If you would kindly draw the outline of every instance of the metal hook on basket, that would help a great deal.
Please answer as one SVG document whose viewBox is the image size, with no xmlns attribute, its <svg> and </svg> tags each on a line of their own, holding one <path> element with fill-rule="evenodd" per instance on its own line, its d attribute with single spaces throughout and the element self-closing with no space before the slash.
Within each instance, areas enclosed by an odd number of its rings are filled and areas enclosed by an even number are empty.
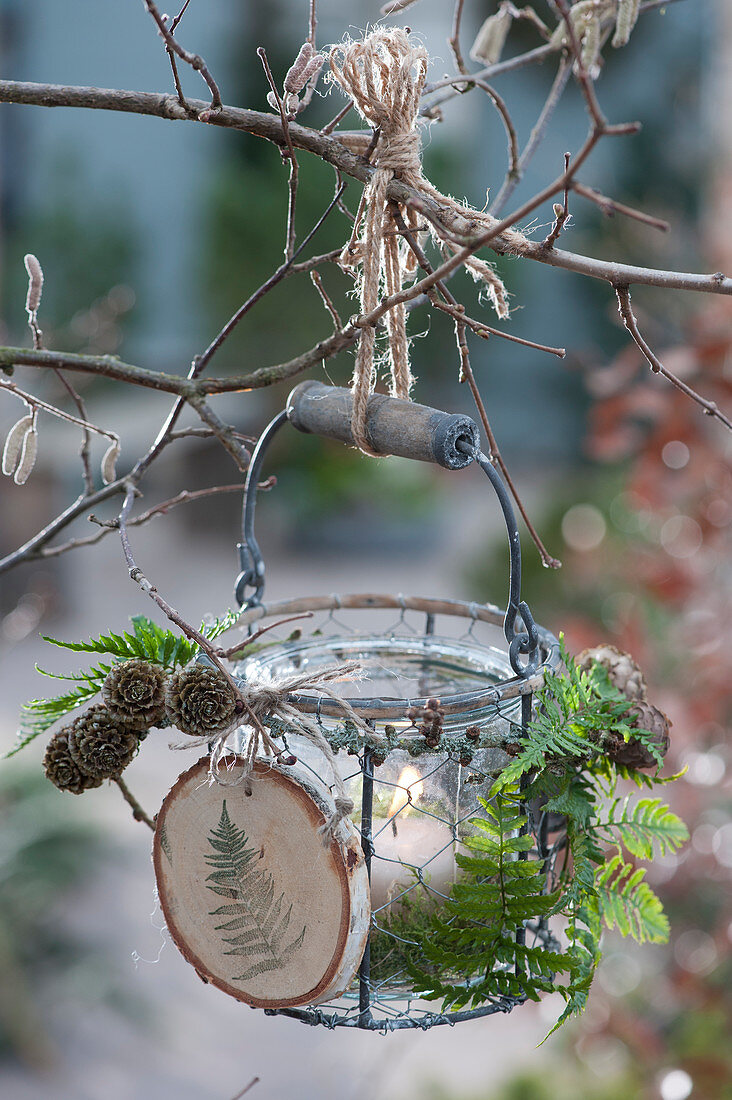
<svg viewBox="0 0 732 1100">
<path fill-rule="evenodd" d="M 473 456 L 489 479 L 497 496 L 503 514 L 508 536 L 510 561 L 509 592 L 504 623 L 504 634 L 509 647 L 509 659 L 514 672 L 522 678 L 531 676 L 539 668 L 539 637 L 537 628 L 527 604 L 520 597 L 522 564 L 520 538 L 514 510 L 504 481 L 488 457 L 475 446 Z M 460 441 L 456 446 L 468 454 L 470 445 Z M 516 632 L 516 622 L 520 615 L 524 630 Z M 522 662 L 522 656 L 526 656 L 526 660 Z"/>
<path fill-rule="evenodd" d="M 265 563 L 254 533 L 254 519 L 257 491 L 265 455 L 270 442 L 282 425 L 288 421 L 287 411 L 283 411 L 276 416 L 265 429 L 259 439 L 251 458 L 244 487 L 241 534 L 241 541 L 237 543 L 240 571 L 235 583 L 235 597 L 240 608 L 246 610 L 259 604 L 264 590 L 265 578 Z M 250 596 L 245 595 L 247 588 L 253 588 L 254 592 Z"/>
</svg>

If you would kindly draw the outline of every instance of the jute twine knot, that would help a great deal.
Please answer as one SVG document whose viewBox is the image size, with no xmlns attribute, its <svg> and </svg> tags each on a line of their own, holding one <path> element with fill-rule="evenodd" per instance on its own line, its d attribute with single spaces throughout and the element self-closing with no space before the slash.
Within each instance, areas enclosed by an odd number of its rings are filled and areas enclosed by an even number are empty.
<svg viewBox="0 0 732 1100">
<path fill-rule="evenodd" d="M 395 216 L 386 190 L 394 177 L 434 200 L 449 218 L 475 225 L 481 231 L 498 221 L 492 216 L 476 211 L 437 191 L 422 174 L 421 139 L 416 122 L 428 65 L 427 49 L 411 42 L 406 29 L 377 27 L 361 41 L 349 41 L 331 51 L 329 61 L 332 79 L 340 85 L 366 123 L 379 134 L 372 159 L 375 169 L 364 191 L 351 238 L 339 259 L 343 266 L 360 268 L 357 284 L 362 315 L 371 313 L 378 305 L 381 288 L 387 297 L 400 292 L 406 274 L 414 271 L 417 263 L 407 241 L 398 233 Z M 371 324 L 362 328 L 352 382 L 353 398 L 352 435 L 360 450 L 375 455 L 367 437 L 367 402 L 377 380 L 374 362 L 375 328 Z M 398 303 L 386 312 L 392 396 L 409 399 L 412 382 L 404 303 Z M 507 294 L 502 282 L 488 262 L 471 257 L 464 264 L 475 278 L 485 281 L 498 316 L 508 318 Z M 417 212 L 397 203 L 399 213 L 410 231 L 418 228 Z M 503 235 L 513 251 L 520 253 L 527 242 L 521 233 L 510 231 Z M 442 246 L 449 255 L 456 251 L 455 243 L 442 240 Z M 432 223 L 429 231 L 438 236 Z"/>
<path fill-rule="evenodd" d="M 210 745 L 209 781 L 231 786 L 241 784 L 251 792 L 251 774 L 258 754 L 277 759 L 281 751 L 269 730 L 273 719 L 288 723 L 296 733 L 308 740 L 325 758 L 332 772 L 335 791 L 334 812 L 321 829 L 324 845 L 333 838 L 341 821 L 350 816 L 354 809 L 354 803 L 347 793 L 334 754 L 321 726 L 293 704 L 288 697 L 299 692 L 320 692 L 336 702 L 346 718 L 368 737 L 372 732 L 346 699 L 340 698 L 331 685 L 338 681 L 357 679 L 363 670 L 358 662 L 352 661 L 325 669 L 317 674 L 305 673 L 264 682 L 237 681 L 237 689 L 244 708 L 226 728 L 219 731 L 212 740 L 204 737 L 197 740 L 200 745 Z M 227 775 L 223 762 L 228 750 L 227 743 L 230 736 L 238 729 L 246 730 L 246 741 L 241 753 L 244 765 L 233 778 Z"/>
</svg>

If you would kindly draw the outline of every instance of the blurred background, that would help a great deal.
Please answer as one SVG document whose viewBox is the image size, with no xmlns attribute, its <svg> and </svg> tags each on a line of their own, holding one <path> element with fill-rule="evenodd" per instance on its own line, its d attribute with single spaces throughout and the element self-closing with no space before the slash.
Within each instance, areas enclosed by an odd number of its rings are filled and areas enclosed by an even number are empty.
<svg viewBox="0 0 732 1100">
<path fill-rule="evenodd" d="M 537 1047 L 557 1011 L 551 1003 L 426 1034 L 333 1034 L 257 1013 L 202 985 L 168 940 L 155 900 L 148 838 L 113 791 L 95 789 L 78 801 L 54 790 L 41 774 L 39 742 L 0 766 L 0 1095 L 17 1100 L 228 1099 L 258 1075 L 252 1098 L 495 1100 L 674 1100 L 732 1098 L 730 716 L 732 478 L 725 430 L 650 372 L 627 342 L 608 286 L 540 265 L 505 259 L 498 265 L 512 295 L 512 333 L 569 349 L 565 361 L 495 339 L 470 345 L 474 368 L 501 448 L 547 546 L 565 564 L 549 573 L 525 535 L 525 595 L 538 621 L 566 636 L 571 651 L 606 640 L 634 654 L 674 727 L 667 772 L 688 767 L 669 798 L 691 827 L 691 842 L 679 855 L 656 861 L 648 874 L 672 919 L 671 944 L 638 949 L 609 934 L 588 1013 Z M 40 319 L 48 348 L 112 354 L 147 367 L 181 374 L 233 311 L 282 259 L 287 186 L 277 150 L 247 135 L 129 115 L 2 105 L 0 109 L 0 340 L 26 344 L 24 253 L 36 253 L 47 276 Z M 727 0 L 684 0 L 642 18 L 626 50 L 608 50 L 597 93 L 611 121 L 643 120 L 640 137 L 605 140 L 580 174 L 583 183 L 670 222 L 670 232 L 614 217 L 574 196 L 564 246 L 579 253 L 694 272 L 732 269 L 732 8 Z M 477 472 L 454 476 L 394 460 L 378 461 L 285 432 L 270 457 L 279 485 L 259 502 L 259 535 L 268 563 L 268 597 L 367 589 L 505 601 L 508 562 L 495 505 Z M 39 637 L 80 638 L 125 628 L 128 615 L 152 612 L 126 575 L 120 549 L 114 537 L 73 554 L 29 563 L 0 580 L 0 748 L 12 747 L 21 703 L 49 689 L 33 667 L 74 668 Z M 0 0 L 0 50 L 6 79 L 169 91 L 168 61 L 141 2 Z M 236 495 L 183 506 L 134 533 L 137 561 L 170 602 L 192 621 L 228 608 L 236 571 Z M 264 44 L 276 76 L 284 74 L 307 31 L 303 1 L 192 0 L 178 37 L 206 57 L 227 102 L 265 109 L 266 90 L 255 48 Z M 643 330 L 666 365 L 728 410 L 732 404 L 732 317 L 728 299 L 637 288 L 632 301 Z M 425 173 L 440 187 L 481 207 L 505 175 L 505 136 L 490 103 L 475 92 L 452 100 L 424 136 Z M 216 373 L 241 372 L 289 359 L 327 334 L 329 322 L 312 285 L 304 278 L 283 284 L 250 314 L 217 358 Z M 75 430 L 44 420 L 39 463 L 26 487 L 0 484 L 0 554 L 16 548 L 75 497 L 80 488 Z M 410 319 L 417 401 L 470 414 L 447 318 L 417 310 Z M 129 465 L 154 437 L 171 399 L 82 378 L 79 384 L 97 422 L 118 429 Z M 239 480 L 218 449 L 193 439 L 170 450 L 145 483 L 145 507 L 180 491 Z M 582 99 L 571 85 L 513 201 L 516 205 L 560 172 L 564 150 L 577 148 L 587 128 Z M 495 78 L 524 144 L 553 78 L 554 61 Z M 189 757 L 170 752 L 161 731 L 130 768 L 130 785 L 151 814 Z M 453 5 L 424 0 L 402 18 L 426 37 L 436 79 L 453 70 L 447 44 Z M 218 399 L 221 417 L 254 436 L 287 398 L 283 387 Z M 308 231 L 332 195 L 332 170 L 302 155 L 297 231 Z M 378 19 L 379 4 L 320 1 L 318 43 L 323 45 Z M 319 253 L 342 244 L 351 224 L 336 212 L 312 242 Z M 335 268 L 322 276 L 343 317 L 354 311 L 348 280 Z M 14 378 L 50 401 L 63 399 L 54 381 L 24 367 Z M 315 99 L 303 122 L 319 127 L 342 106 L 335 92 Z M 345 385 L 352 366 L 348 351 L 310 375 Z M 463 47 L 495 4 L 468 1 Z M 511 53 L 539 44 L 528 23 L 512 30 Z M 0 407 L 3 432 L 18 418 L 19 402 L 6 395 Z M 552 220 L 547 206 L 529 227 L 542 238 Z M 204 97 L 191 73 L 182 73 L 188 94 Z M 344 200 L 354 210 L 361 191 L 351 182 Z M 467 280 L 458 290 L 472 303 L 477 292 Z M 90 533 L 83 519 L 68 534 Z"/>
</svg>

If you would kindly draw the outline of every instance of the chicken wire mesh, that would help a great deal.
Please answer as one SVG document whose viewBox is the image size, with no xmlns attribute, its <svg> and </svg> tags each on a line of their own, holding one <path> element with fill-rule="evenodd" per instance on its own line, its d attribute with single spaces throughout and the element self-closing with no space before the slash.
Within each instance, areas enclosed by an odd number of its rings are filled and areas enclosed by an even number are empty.
<svg viewBox="0 0 732 1100">
<path fill-rule="evenodd" d="M 337 686 L 373 732 L 370 738 L 345 719 L 336 702 L 317 691 L 291 696 L 293 704 L 314 718 L 336 754 L 337 765 L 356 807 L 352 822 L 360 830 L 371 881 L 372 918 L 369 941 L 357 978 L 339 1000 L 308 1008 L 273 1010 L 308 1023 L 382 1030 L 429 1027 L 512 1010 L 525 997 L 498 997 L 479 1007 L 458 1012 L 437 1012 L 414 994 L 407 964 L 418 961 L 422 945 L 419 937 L 434 913 L 442 908 L 459 873 L 455 857 L 474 830 L 471 821 L 494 780 L 511 757 L 506 750 L 521 739 L 541 672 L 525 678 L 514 674 L 500 637 L 504 613 L 494 606 L 404 596 L 336 595 L 253 606 L 239 620 L 247 626 L 307 610 L 313 616 L 293 632 L 291 623 L 273 628 L 237 668 L 236 675 L 262 683 L 298 673 L 316 673 L 335 662 L 357 660 L 363 670 L 360 677 Z M 328 781 L 322 756 L 290 726 L 275 726 L 288 750 L 318 779 Z M 542 664 L 557 664 L 558 647 L 552 635 L 537 627 Z M 547 926 L 539 922 L 516 933 L 544 946 L 556 946 Z M 537 853 L 542 854 L 541 816 L 535 821 Z"/>
</svg>

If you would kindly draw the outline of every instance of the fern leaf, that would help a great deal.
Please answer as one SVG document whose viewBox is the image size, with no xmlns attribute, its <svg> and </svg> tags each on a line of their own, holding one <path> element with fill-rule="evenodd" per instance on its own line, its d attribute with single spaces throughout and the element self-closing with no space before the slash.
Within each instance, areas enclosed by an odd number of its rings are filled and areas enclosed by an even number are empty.
<svg viewBox="0 0 732 1100">
<path fill-rule="evenodd" d="M 672 853 L 682 846 L 688 839 L 689 835 L 686 825 L 661 799 L 640 799 L 632 805 L 628 796 L 622 803 L 617 799 L 610 808 L 607 820 L 596 824 L 595 829 L 608 836 L 619 839 L 631 855 L 646 859 L 652 859 L 656 847 L 661 855 Z"/>
<path fill-rule="evenodd" d="M 645 868 L 634 869 L 632 865 L 624 863 L 621 855 L 617 854 L 600 869 L 597 876 L 598 899 L 602 920 L 609 929 L 616 927 L 624 935 L 630 935 L 640 943 L 648 942 L 657 943 L 667 942 L 669 935 L 669 924 L 660 900 L 644 880 Z"/>
<path fill-rule="evenodd" d="M 100 688 L 100 684 L 92 680 L 85 680 L 75 688 L 64 694 L 53 699 L 34 699 L 23 705 L 21 719 L 16 744 L 1 758 L 6 759 L 13 756 L 50 728 L 60 719 L 77 709 L 96 695 Z"/>
<path fill-rule="evenodd" d="M 234 918 L 214 925 L 227 955 L 244 957 L 252 964 L 231 980 L 245 981 L 265 972 L 281 969 L 301 946 L 305 938 L 306 926 L 286 946 L 282 946 L 290 929 L 292 914 L 292 903 L 285 909 L 285 892 L 276 895 L 274 879 L 269 871 L 260 869 L 257 850 L 249 847 L 246 833 L 232 822 L 224 798 L 218 825 L 210 831 L 207 841 L 211 850 L 204 858 L 213 869 L 206 879 L 206 886 L 214 894 L 228 898 L 229 902 L 212 910 L 209 915 L 215 918 L 223 916 Z"/>
<path fill-rule="evenodd" d="M 222 617 L 216 619 L 210 623 L 203 622 L 201 625 L 201 633 L 209 640 L 213 640 L 233 627 L 237 622 L 241 612 L 229 609 Z"/>
</svg>

